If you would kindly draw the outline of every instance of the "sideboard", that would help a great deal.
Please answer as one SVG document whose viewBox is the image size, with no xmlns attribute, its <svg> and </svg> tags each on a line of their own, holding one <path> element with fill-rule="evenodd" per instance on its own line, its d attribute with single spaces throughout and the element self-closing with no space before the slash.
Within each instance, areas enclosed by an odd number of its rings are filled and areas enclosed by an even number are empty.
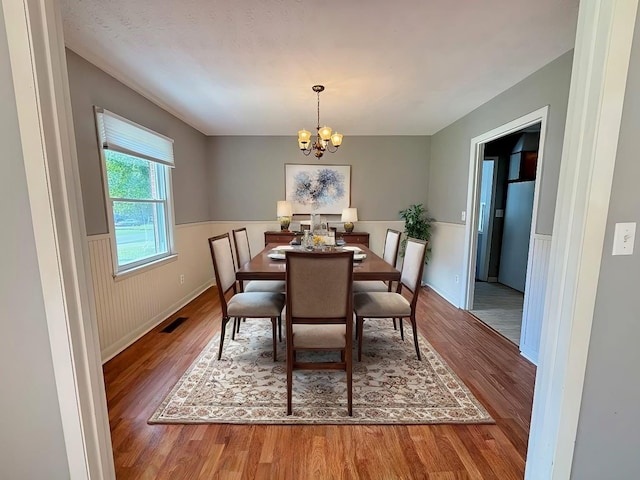
<svg viewBox="0 0 640 480">
<path fill-rule="evenodd" d="M 301 236 L 300 232 L 286 231 L 266 231 L 264 233 L 265 245 L 272 243 L 286 244 L 293 240 L 297 236 Z M 337 238 L 343 238 L 346 243 L 351 244 L 362 244 L 369 248 L 369 232 L 336 232 Z"/>
</svg>

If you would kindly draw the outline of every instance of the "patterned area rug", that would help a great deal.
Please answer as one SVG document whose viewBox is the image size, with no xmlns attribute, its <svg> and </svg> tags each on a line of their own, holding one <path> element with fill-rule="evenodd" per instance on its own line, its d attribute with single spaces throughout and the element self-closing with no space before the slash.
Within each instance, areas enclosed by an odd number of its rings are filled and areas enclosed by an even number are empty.
<svg viewBox="0 0 640 480">
<path fill-rule="evenodd" d="M 293 379 L 293 416 L 286 416 L 286 384 L 285 341 L 279 343 L 278 362 L 272 362 L 271 322 L 252 319 L 242 324 L 241 331 L 234 341 L 227 335 L 221 361 L 217 360 L 219 336 L 215 336 L 166 397 L 148 423 L 337 424 L 381 424 L 494 423 L 493 419 L 463 383 L 451 370 L 423 337 L 419 337 L 422 361 L 417 361 L 410 327 L 405 326 L 405 341 L 401 341 L 399 331 L 394 331 L 391 320 L 366 320 L 362 361 L 357 363 L 354 347 L 353 380 L 353 417 L 347 416 L 346 374 L 341 371 L 295 371 Z"/>
</svg>

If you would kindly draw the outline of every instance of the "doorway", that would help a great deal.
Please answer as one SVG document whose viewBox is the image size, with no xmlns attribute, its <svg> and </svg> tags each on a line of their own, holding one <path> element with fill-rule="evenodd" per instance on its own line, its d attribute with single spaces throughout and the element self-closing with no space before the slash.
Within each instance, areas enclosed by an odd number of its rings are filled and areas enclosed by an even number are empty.
<svg viewBox="0 0 640 480">
<path fill-rule="evenodd" d="M 538 313 L 528 309 L 527 297 L 539 294 L 536 289 L 544 289 L 546 282 L 526 274 L 532 272 L 535 250 L 529 248 L 535 235 L 536 218 L 540 182 L 534 180 L 541 178 L 548 107 L 544 107 L 470 140 L 471 141 L 467 209 L 467 222 L 465 226 L 465 243 L 463 295 L 462 308 L 473 313 L 477 279 L 485 282 L 481 287 L 491 288 L 503 284 L 505 289 L 492 295 L 488 301 L 491 306 L 496 304 L 496 298 L 505 298 L 505 305 L 512 305 L 499 313 L 498 318 L 506 316 L 504 310 L 513 309 L 509 336 L 527 358 L 536 364 L 542 321 Z M 487 214 L 481 211 L 482 174 L 485 159 L 494 159 L 495 184 L 491 189 L 494 193 L 493 206 Z M 491 252 L 478 252 L 478 228 L 491 228 L 491 242 L 483 240 L 482 245 L 489 245 Z M 524 216 L 528 220 L 522 221 L 513 228 L 508 224 L 508 232 L 505 237 L 505 216 L 517 219 Z M 477 271 L 482 275 L 486 264 L 487 269 L 486 280 L 477 278 Z M 507 213 L 507 195 L 514 193 L 510 206 Z M 519 202 L 516 198 L 526 196 L 522 191 L 526 191 L 528 202 Z M 501 248 L 504 239 L 509 246 L 510 242 L 513 248 Z M 480 225 L 481 212 L 484 216 L 484 223 Z M 478 291 L 481 303 L 483 292 Z M 531 146 L 532 142 L 536 145 L 538 152 Z M 525 134 L 535 134 L 535 143 L 532 136 Z M 485 205 L 489 197 L 485 194 Z M 515 257 L 510 257 L 516 251 Z"/>
<path fill-rule="evenodd" d="M 490 327 L 515 344 L 520 345 L 524 298 L 535 187 L 541 123 L 540 122 L 486 143 L 480 174 L 480 186 L 477 223 L 476 262 L 473 302 L 471 313 Z"/>
</svg>

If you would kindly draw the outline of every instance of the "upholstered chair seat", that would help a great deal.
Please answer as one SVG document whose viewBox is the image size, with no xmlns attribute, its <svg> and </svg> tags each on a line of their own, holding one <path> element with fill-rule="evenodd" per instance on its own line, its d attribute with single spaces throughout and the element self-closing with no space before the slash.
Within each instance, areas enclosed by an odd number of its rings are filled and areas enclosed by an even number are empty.
<svg viewBox="0 0 640 480">
<path fill-rule="evenodd" d="M 243 293 L 238 293 L 231 298 L 227 304 L 227 312 L 230 317 L 242 317 L 246 318 L 253 317 L 276 317 L 280 315 L 285 303 L 285 295 L 281 293 L 257 292 L 245 292 Z"/>
<path fill-rule="evenodd" d="M 376 317 L 380 315 L 380 312 L 384 312 L 387 317 L 406 317 L 411 315 L 411 305 L 409 301 L 401 295 L 395 294 L 390 295 L 386 292 L 374 292 L 358 293 L 354 294 L 354 308 L 358 313 L 359 316 L 365 317 Z"/>
</svg>

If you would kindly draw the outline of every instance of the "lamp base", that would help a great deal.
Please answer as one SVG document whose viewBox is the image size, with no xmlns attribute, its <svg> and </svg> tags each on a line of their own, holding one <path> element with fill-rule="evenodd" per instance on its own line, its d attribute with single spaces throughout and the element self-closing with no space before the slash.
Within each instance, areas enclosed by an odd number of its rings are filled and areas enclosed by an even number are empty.
<svg viewBox="0 0 640 480">
<path fill-rule="evenodd" d="M 345 222 L 344 224 L 345 232 L 350 233 L 353 231 L 354 227 L 354 223 L 352 222 Z"/>
<path fill-rule="evenodd" d="M 281 227 L 281 231 L 289 231 L 289 228 L 291 221 L 289 217 L 281 217 L 280 216 L 279 221 Z"/>
</svg>

